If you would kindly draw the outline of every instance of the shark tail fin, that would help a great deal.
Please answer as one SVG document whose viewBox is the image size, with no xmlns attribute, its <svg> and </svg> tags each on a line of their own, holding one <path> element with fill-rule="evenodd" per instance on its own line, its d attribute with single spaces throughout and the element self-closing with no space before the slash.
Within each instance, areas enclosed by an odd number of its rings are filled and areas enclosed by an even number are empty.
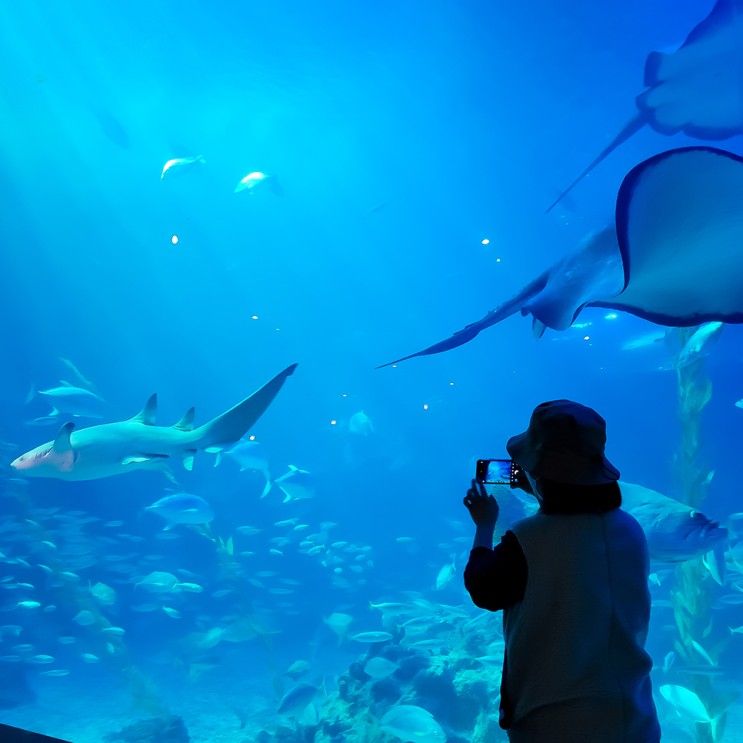
<svg viewBox="0 0 743 743">
<path fill-rule="evenodd" d="M 297 364 L 292 364 L 247 398 L 233 407 L 195 430 L 199 443 L 199 448 L 211 447 L 234 442 L 241 438 L 254 424 L 270 405 L 280 390 L 286 378 L 292 374 L 296 368 Z"/>
</svg>

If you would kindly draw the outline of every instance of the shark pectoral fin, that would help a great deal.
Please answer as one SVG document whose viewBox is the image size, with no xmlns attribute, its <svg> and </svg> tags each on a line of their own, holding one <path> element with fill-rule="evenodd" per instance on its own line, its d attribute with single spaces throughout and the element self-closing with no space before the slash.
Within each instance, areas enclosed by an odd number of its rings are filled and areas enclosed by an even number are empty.
<svg viewBox="0 0 743 743">
<path fill-rule="evenodd" d="M 184 431 L 191 431 L 193 428 L 193 422 L 195 415 L 195 409 L 196 408 L 192 407 L 187 410 L 183 416 L 178 422 L 173 425 L 173 429 L 174 428 Z"/>
<path fill-rule="evenodd" d="M 155 419 L 157 407 L 157 393 L 153 393 L 148 399 L 143 409 L 130 420 L 133 422 L 139 422 L 145 425 L 155 425 Z"/>
<path fill-rule="evenodd" d="M 190 450 L 183 456 L 183 464 L 184 468 L 188 471 L 192 471 L 194 464 L 194 456 L 197 450 Z"/>
</svg>

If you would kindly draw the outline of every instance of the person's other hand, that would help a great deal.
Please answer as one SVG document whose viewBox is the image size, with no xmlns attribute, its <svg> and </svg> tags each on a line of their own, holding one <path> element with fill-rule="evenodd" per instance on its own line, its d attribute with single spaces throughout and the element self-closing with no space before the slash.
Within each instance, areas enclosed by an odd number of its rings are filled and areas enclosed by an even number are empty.
<svg viewBox="0 0 743 743">
<path fill-rule="evenodd" d="M 472 479 L 471 486 L 463 500 L 464 505 L 468 510 L 473 521 L 478 526 L 495 526 L 499 513 L 499 506 L 494 496 L 487 493 L 483 484 Z"/>
</svg>

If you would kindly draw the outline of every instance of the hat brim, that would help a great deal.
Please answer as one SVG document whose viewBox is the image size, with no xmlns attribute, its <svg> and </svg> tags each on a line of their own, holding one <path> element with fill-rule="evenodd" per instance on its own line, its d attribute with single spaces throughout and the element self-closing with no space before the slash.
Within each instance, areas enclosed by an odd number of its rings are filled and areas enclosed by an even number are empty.
<svg viewBox="0 0 743 743">
<path fill-rule="evenodd" d="M 535 477 L 540 477 L 564 484 L 587 485 L 600 485 L 614 483 L 619 479 L 620 473 L 605 456 L 598 460 L 585 458 L 568 451 L 545 451 L 534 445 L 527 431 L 509 438 L 506 448 L 513 461 Z"/>
</svg>

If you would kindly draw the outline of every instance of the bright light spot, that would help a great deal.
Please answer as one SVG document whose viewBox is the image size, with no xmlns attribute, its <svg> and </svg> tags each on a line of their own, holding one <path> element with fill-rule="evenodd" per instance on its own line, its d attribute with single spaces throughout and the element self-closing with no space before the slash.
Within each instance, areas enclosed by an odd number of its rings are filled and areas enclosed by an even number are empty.
<svg viewBox="0 0 743 743">
<path fill-rule="evenodd" d="M 583 337 L 584 342 L 585 341 L 590 341 L 590 337 L 591 336 L 587 335 Z"/>
<path fill-rule="evenodd" d="M 178 235 L 175 235 L 175 234 L 171 236 L 171 243 L 172 245 L 176 245 L 179 243 L 179 239 Z"/>
<path fill-rule="evenodd" d="M 397 364 L 393 364 L 392 363 L 391 368 L 397 368 Z"/>
<path fill-rule="evenodd" d="M 251 320 L 258 320 L 259 318 L 259 316 L 255 314 L 250 317 Z"/>
<path fill-rule="evenodd" d="M 424 411 L 428 411 L 429 409 L 429 405 L 426 403 L 423 404 L 423 409 Z"/>
<path fill-rule="evenodd" d="M 490 244 L 490 240 L 487 238 L 485 238 L 481 240 L 481 244 L 484 246 L 486 246 Z"/>
<path fill-rule="evenodd" d="M 607 313 L 604 317 L 605 320 L 615 320 L 618 318 L 618 314 L 614 312 L 609 312 L 611 313 Z"/>
<path fill-rule="evenodd" d="M 254 441 L 256 440 L 256 436 L 254 434 L 250 434 L 248 438 L 250 441 Z"/>
<path fill-rule="evenodd" d="M 331 419 L 330 421 L 330 425 L 333 426 L 335 426 L 337 424 L 337 420 L 335 419 Z"/>
<path fill-rule="evenodd" d="M 455 382 L 453 381 L 449 381 L 449 383 L 448 383 L 450 387 L 455 385 Z"/>
<path fill-rule="evenodd" d="M 501 262 L 501 258 L 499 257 L 496 258 L 496 263 L 500 263 Z"/>
<path fill-rule="evenodd" d="M 347 392 L 342 392 L 341 394 L 340 392 L 340 397 L 343 398 L 347 398 L 349 397 L 349 393 Z"/>
</svg>

